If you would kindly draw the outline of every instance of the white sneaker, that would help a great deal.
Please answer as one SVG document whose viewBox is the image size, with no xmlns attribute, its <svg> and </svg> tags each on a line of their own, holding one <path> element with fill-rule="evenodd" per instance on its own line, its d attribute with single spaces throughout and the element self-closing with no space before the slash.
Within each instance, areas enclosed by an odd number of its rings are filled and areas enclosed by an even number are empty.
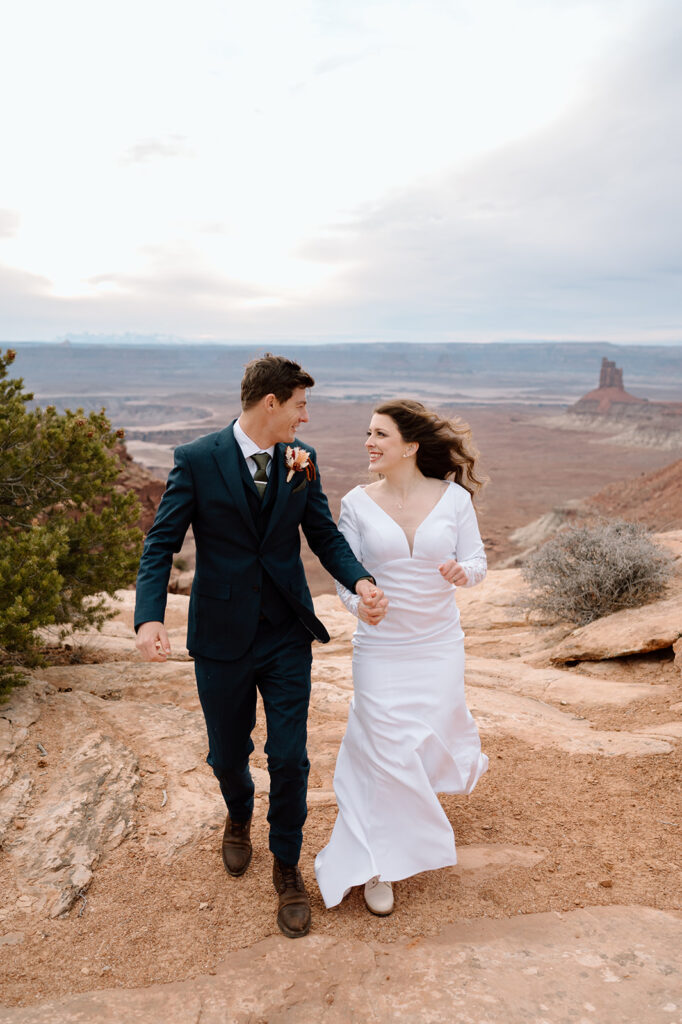
<svg viewBox="0 0 682 1024">
<path fill-rule="evenodd" d="M 365 882 L 364 891 L 364 897 L 367 908 L 374 914 L 378 916 L 388 916 L 393 912 L 394 906 L 394 900 L 392 886 L 391 882 L 383 881 L 379 881 L 378 875 Z"/>
</svg>

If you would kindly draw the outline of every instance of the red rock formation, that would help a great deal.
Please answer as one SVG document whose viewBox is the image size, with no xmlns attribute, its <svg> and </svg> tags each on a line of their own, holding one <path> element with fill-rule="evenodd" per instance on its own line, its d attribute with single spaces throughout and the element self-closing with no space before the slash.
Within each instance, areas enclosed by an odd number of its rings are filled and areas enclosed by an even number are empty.
<svg viewBox="0 0 682 1024">
<path fill-rule="evenodd" d="M 642 405 L 648 400 L 635 397 L 624 390 L 623 382 L 623 371 L 613 362 L 604 357 L 601 366 L 599 387 L 583 396 L 580 400 L 571 407 L 571 411 L 584 414 L 609 414 L 615 408 L 631 405 Z"/>
<path fill-rule="evenodd" d="M 600 376 L 599 388 L 616 388 L 623 391 L 623 373 L 622 368 L 617 368 L 615 362 L 603 357 L 602 362 Z"/>
<path fill-rule="evenodd" d="M 612 483 L 586 501 L 586 507 L 606 517 L 619 518 L 642 523 L 652 530 L 662 532 L 682 528 L 682 458 L 671 464 L 647 474 L 641 474 L 628 480 Z"/>
</svg>

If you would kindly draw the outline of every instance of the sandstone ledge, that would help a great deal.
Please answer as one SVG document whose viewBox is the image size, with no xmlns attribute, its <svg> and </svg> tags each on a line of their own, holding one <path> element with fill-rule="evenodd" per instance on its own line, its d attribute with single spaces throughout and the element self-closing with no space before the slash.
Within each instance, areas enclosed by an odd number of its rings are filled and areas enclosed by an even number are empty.
<svg viewBox="0 0 682 1024">
<path fill-rule="evenodd" d="M 550 656 L 554 663 L 608 659 L 672 647 L 682 634 L 682 602 L 679 596 L 637 608 L 623 610 L 595 621 L 573 632 L 556 646 Z"/>
<path fill-rule="evenodd" d="M 529 1021 L 594 1021 L 603 1024 L 676 1024 L 682 1018 L 682 981 L 678 951 L 682 940 L 682 915 L 641 907 L 592 907 L 565 914 L 547 913 L 502 920 L 463 921 L 445 928 L 438 936 L 389 944 L 311 935 L 297 942 L 274 936 L 232 955 L 211 974 L 183 982 L 140 989 L 106 989 L 26 1008 L 3 1009 L 2 1024 L 119 1024 L 123 1020 L 144 1024 L 266 1024 L 347 1024 L 352 1021 L 380 1024 L 441 1024 L 518 1024 Z"/>
</svg>

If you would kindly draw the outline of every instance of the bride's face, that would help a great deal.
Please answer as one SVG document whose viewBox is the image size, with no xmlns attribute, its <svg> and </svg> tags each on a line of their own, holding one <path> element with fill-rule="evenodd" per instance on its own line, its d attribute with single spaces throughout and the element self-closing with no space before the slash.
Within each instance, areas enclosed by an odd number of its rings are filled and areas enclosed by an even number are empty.
<svg viewBox="0 0 682 1024">
<path fill-rule="evenodd" d="M 365 444 L 369 455 L 369 472 L 385 475 L 400 464 L 406 448 L 406 443 L 400 434 L 396 424 L 389 416 L 381 414 L 374 414 L 370 423 Z"/>
</svg>

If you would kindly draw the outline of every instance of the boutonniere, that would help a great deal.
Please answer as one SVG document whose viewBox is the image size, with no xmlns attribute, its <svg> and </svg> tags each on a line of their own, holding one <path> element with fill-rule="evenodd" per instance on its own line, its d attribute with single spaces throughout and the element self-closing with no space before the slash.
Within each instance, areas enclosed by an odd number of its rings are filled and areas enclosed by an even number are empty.
<svg viewBox="0 0 682 1024">
<path fill-rule="evenodd" d="M 285 481 L 289 483 L 296 472 L 305 471 L 308 480 L 314 479 L 316 476 L 315 466 L 310 458 L 309 452 L 299 447 L 295 447 L 287 446 L 285 453 L 285 463 L 288 469 L 288 473 Z"/>
</svg>

